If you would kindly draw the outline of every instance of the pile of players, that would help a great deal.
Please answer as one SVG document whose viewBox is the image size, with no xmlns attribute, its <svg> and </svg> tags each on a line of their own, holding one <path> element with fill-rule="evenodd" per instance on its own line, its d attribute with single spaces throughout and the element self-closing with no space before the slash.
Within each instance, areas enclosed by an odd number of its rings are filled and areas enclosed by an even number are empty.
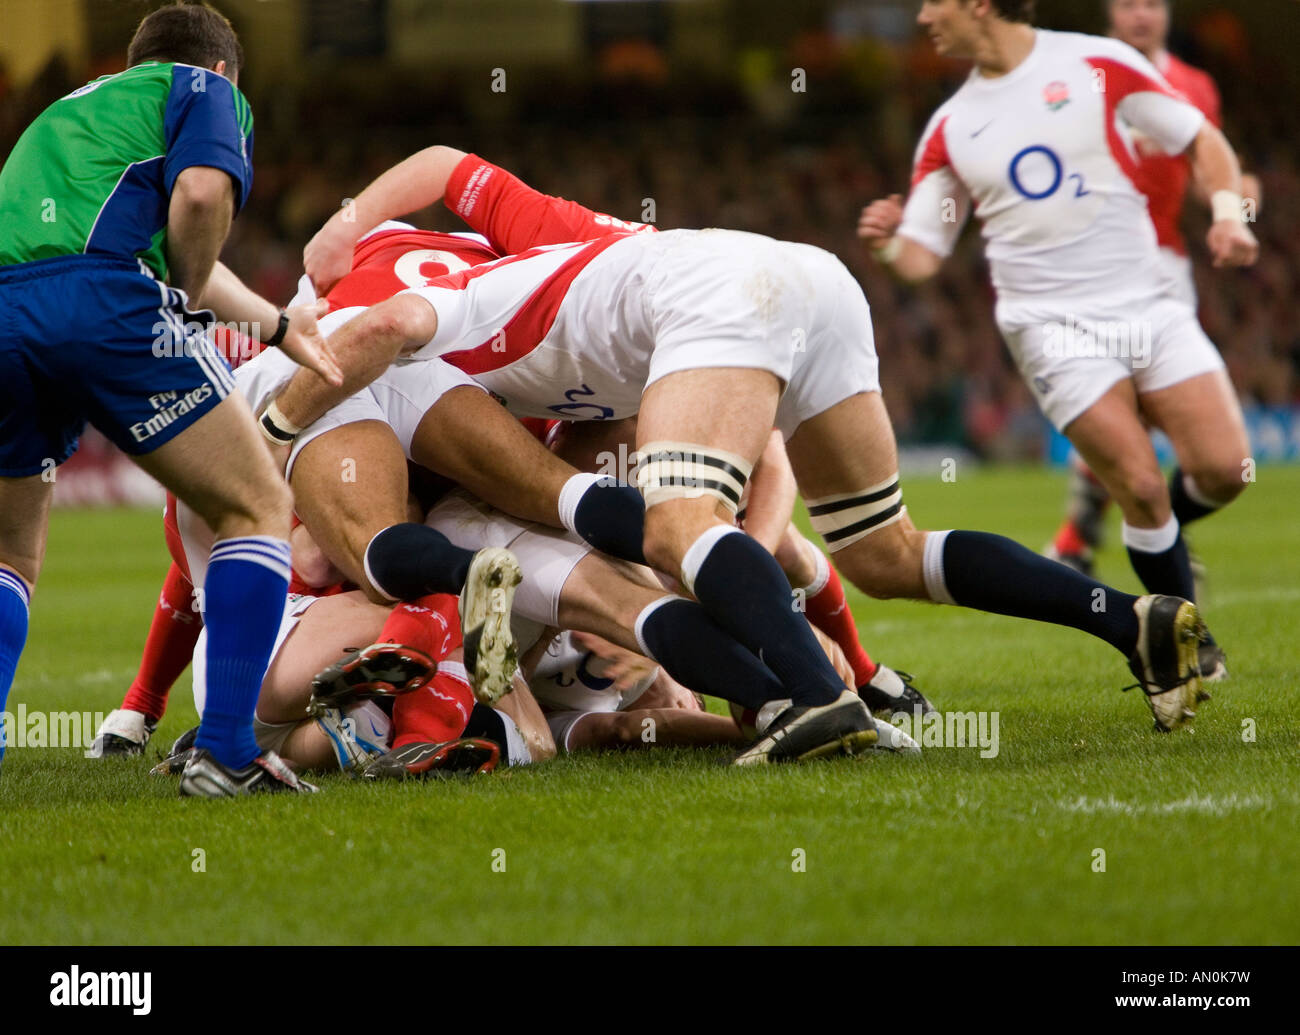
<svg viewBox="0 0 1300 1035">
<path fill-rule="evenodd" d="M 893 433 L 881 398 L 869 310 L 858 284 L 835 256 L 813 247 L 724 230 L 656 230 L 539 193 L 476 155 L 434 146 L 388 170 L 326 224 L 305 250 L 303 286 L 267 350 L 238 370 L 234 379 L 294 497 L 294 579 L 277 627 L 260 629 L 265 665 L 231 647 L 230 628 L 209 620 L 216 590 L 229 608 L 233 562 L 278 568 L 282 546 L 261 536 L 233 537 L 200 492 L 174 476 L 173 561 L 139 680 L 99 737 L 104 753 L 143 750 L 193 643 L 200 730 L 172 754 L 184 794 L 220 796 L 258 790 L 312 790 L 279 756 L 303 768 L 339 767 L 373 778 L 485 769 L 586 746 L 739 742 L 738 766 L 916 746 L 872 711 L 930 707 L 908 679 L 872 662 L 860 646 L 834 567 L 789 525 L 796 487 L 840 571 L 871 596 L 920 599 L 1071 626 L 1102 639 L 1125 657 L 1162 731 L 1193 719 L 1212 642 L 1185 582 L 1179 527 L 1135 528 L 1150 594 L 1132 597 L 989 532 L 917 530 L 903 505 Z M 905 277 L 931 272 L 961 225 L 943 216 L 945 198 L 974 199 L 992 245 L 997 286 L 1021 322 L 1004 329 L 1027 374 L 1068 400 L 1047 410 L 1070 431 L 1109 393 L 1127 391 L 1100 416 L 1114 421 L 1135 390 L 1149 416 L 1182 412 L 1153 398 L 1220 373 L 1194 338 L 1195 316 L 1157 274 L 1156 242 L 1132 178 L 1121 118 L 1168 150 L 1188 149 L 1198 183 L 1216 202 L 1210 245 L 1223 265 L 1253 261 L 1253 238 L 1241 218 L 1239 166 L 1226 141 L 1135 52 L 1111 41 L 1033 30 L 1023 0 L 926 0 L 921 17 L 942 49 L 980 65 L 922 142 L 907 212 L 883 202 L 864 213 L 862 235 Z M 1036 347 L 1046 325 L 1076 312 L 1103 317 L 1143 312 L 1160 316 L 1151 370 L 1065 362 Z M 255 758 L 235 762 L 205 730 L 245 726 L 228 686 L 256 677 Z M 441 198 L 471 232 L 434 235 L 394 221 Z M 740 723 L 701 712 L 696 693 L 729 700 Z M 1025 272 L 1050 252 L 1051 289 L 1026 288 Z M 282 343 L 299 313 L 320 317 L 291 347 Z M 1012 96 L 1026 109 L 980 138 Z M 191 585 L 199 594 L 207 642 L 192 622 Z M 1036 133 L 1065 134 L 1057 148 L 1024 142 Z M 1100 66 L 1108 89 L 1090 90 Z M 632 470 L 610 460 L 636 453 Z"/>
</svg>

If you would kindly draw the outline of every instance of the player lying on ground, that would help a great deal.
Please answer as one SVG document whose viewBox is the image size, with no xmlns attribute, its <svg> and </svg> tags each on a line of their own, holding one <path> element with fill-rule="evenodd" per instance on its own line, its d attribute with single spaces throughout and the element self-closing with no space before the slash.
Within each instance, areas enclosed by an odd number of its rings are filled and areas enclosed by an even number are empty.
<svg viewBox="0 0 1300 1035">
<path fill-rule="evenodd" d="M 440 771 L 490 772 L 501 758 L 513 765 L 553 758 L 554 746 L 543 716 L 521 678 L 494 709 L 475 702 L 463 663 L 456 597 L 442 594 L 432 610 L 408 603 L 389 607 L 369 602 L 363 593 L 356 590 L 324 597 L 290 596 L 272 662 L 264 678 L 255 721 L 259 742 L 302 769 L 339 769 L 371 779 L 421 776 Z M 201 678 L 193 683 L 196 709 L 203 714 L 205 691 Z M 350 645 L 373 642 L 375 646 L 358 653 Z M 393 649 L 383 653 L 377 646 L 389 644 Z"/>
<path fill-rule="evenodd" d="M 1156 235 L 1160 261 L 1181 298 L 1195 309 L 1197 296 L 1190 257 L 1179 225 L 1192 171 L 1186 154 L 1168 155 L 1141 134 L 1134 134 L 1135 160 L 1134 184 L 1145 197 Z M 1170 0 L 1108 0 L 1109 34 L 1135 48 L 1155 66 L 1171 87 L 1195 105 L 1215 127 L 1222 129 L 1220 94 L 1211 76 L 1173 56 L 1167 48 L 1170 19 Z M 1052 543 L 1048 554 L 1091 575 L 1092 560 L 1102 541 L 1104 512 L 1111 500 L 1110 493 L 1075 452 L 1070 463 L 1067 514 Z M 1192 505 L 1200 494 L 1194 479 L 1177 468 L 1170 478 L 1172 509 L 1184 527 L 1200 513 Z M 1259 178 L 1242 172 L 1242 196 L 1258 218 L 1261 196 Z M 1212 198 L 1197 190 L 1198 200 L 1208 205 Z M 1227 674 L 1221 660 L 1212 675 Z M 1192 556 L 1193 575 L 1197 575 L 1197 562 Z"/>
<path fill-rule="evenodd" d="M 529 685 L 546 718 L 557 750 L 566 753 L 589 750 L 687 746 L 741 746 L 746 739 L 733 719 L 705 712 L 699 699 L 645 657 L 594 636 L 566 631 L 538 644 L 529 660 Z"/>
<path fill-rule="evenodd" d="M 893 435 L 880 395 L 869 313 L 860 289 L 841 262 L 820 249 L 727 231 L 612 232 L 593 241 L 530 250 L 408 290 L 365 311 L 330 336 L 347 370 L 362 356 L 371 371 L 387 359 L 444 360 L 473 375 L 518 416 L 584 419 L 638 416 L 639 484 L 647 503 L 643 554 L 658 570 L 675 573 L 719 625 L 767 661 L 792 704 L 772 722 L 737 764 L 861 751 L 877 737 L 870 714 L 857 696 L 845 690 L 802 617 L 791 612 L 785 574 L 761 545 L 734 527 L 734 508 L 773 426 L 785 433 L 791 462 L 816 527 L 853 583 L 874 596 L 928 599 L 1068 625 L 1103 638 L 1127 657 L 1161 729 L 1174 729 L 1192 718 L 1201 687 L 1195 652 L 1203 629 L 1194 604 L 1176 597 L 1124 595 L 995 535 L 917 531 L 902 508 Z M 483 203 L 482 182 L 508 174 L 470 155 L 458 158 L 451 179 L 459 194 L 476 182 L 475 205 L 460 212 L 502 252 L 522 235 L 509 210 Z M 314 376 L 295 376 L 264 417 L 290 428 L 305 427 L 346 396 Z"/>
<path fill-rule="evenodd" d="M 247 406 L 232 390 L 231 372 L 202 331 L 212 314 L 191 312 L 190 304 L 205 306 L 224 320 L 260 324 L 272 344 L 336 382 L 340 374 L 316 328 L 314 306 L 283 313 L 248 289 L 215 259 L 251 186 L 252 116 L 237 83 L 243 51 L 227 20 L 209 8 L 171 6 L 144 18 L 129 45 L 127 70 L 101 78 L 49 106 L 23 134 L 0 171 L 0 303 L 10 322 L 0 344 L 0 708 L 4 705 L 26 635 L 28 602 L 42 563 L 53 487 L 50 470 L 70 457 L 87 420 L 196 511 L 213 532 L 211 566 L 204 587 L 211 643 L 205 662 L 212 700 L 197 740 L 199 748 L 181 781 L 181 794 L 220 797 L 260 790 L 302 790 L 292 772 L 256 745 L 250 721 L 288 576 L 290 493 L 259 441 Z"/>
<path fill-rule="evenodd" d="M 974 204 L 987 244 L 1001 333 L 1045 414 L 1071 442 L 1118 504 L 1124 516 L 1123 537 L 1133 568 L 1149 592 L 1193 599 L 1196 592 L 1181 524 L 1206 516 L 1238 496 L 1254 474 L 1242 413 L 1221 359 L 1169 277 L 1138 181 L 1132 131 L 1170 155 L 1185 155 L 1198 188 L 1212 200 L 1214 219 L 1206 240 L 1217 267 L 1252 265 L 1259 248 L 1244 219 L 1239 162 L 1221 132 L 1168 84 L 1147 59 L 1119 40 L 1034 29 L 1028 0 L 924 0 L 919 17 L 940 54 L 974 61 L 967 83 L 936 111 L 917 150 L 911 193 L 904 209 L 896 196 L 865 208 L 857 232 L 901 277 L 916 282 L 934 275 L 949 254 Z M 1167 487 L 1147 432 L 1148 423 L 1166 432 L 1178 456 L 1179 470 Z M 1224 662 L 1221 648 L 1207 640 L 1197 661 L 1203 673 L 1218 674 Z"/>
</svg>

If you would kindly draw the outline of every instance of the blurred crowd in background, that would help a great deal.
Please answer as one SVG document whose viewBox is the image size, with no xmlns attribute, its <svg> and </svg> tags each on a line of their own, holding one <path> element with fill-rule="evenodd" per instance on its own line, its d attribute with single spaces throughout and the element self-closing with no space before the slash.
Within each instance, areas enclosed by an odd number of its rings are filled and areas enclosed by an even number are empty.
<svg viewBox="0 0 1300 1035">
<path fill-rule="evenodd" d="M 845 42 L 829 30 L 802 34 L 783 52 L 756 50 L 739 55 L 732 77 L 681 75 L 650 44 L 612 43 L 580 69 L 513 74 L 504 93 L 490 92 L 488 76 L 401 73 L 381 64 L 315 62 L 305 80 L 248 89 L 256 118 L 255 183 L 249 205 L 236 221 L 224 258 L 258 291 L 281 304 L 289 299 L 301 272 L 301 246 L 338 205 L 384 168 L 421 147 L 439 142 L 479 153 L 544 190 L 633 221 L 652 217 L 660 228 L 726 226 L 819 245 L 837 254 L 859 278 L 872 307 L 886 400 L 903 444 L 957 444 L 988 460 L 1041 457 L 1048 428 L 1012 366 L 993 322 L 991 291 L 976 229 L 971 226 L 939 279 L 917 289 L 902 285 L 864 253 L 854 233 L 860 207 L 878 197 L 908 191 L 912 151 L 928 117 L 966 72 L 934 57 L 925 39 Z M 1300 401 L 1300 169 L 1296 153 L 1300 116 L 1285 75 L 1261 60 L 1232 16 L 1219 12 L 1182 27 L 1172 49 L 1215 76 L 1223 93 L 1226 132 L 1263 185 L 1263 207 L 1255 229 L 1263 244 L 1261 262 L 1249 271 L 1213 271 L 1202 244 L 1208 219 L 1193 203 L 1185 221 L 1196 267 L 1202 323 L 1223 354 L 1247 406 L 1288 408 Z M 57 57 L 35 81 L 16 89 L 0 68 L 0 154 L 46 104 L 84 82 Z M 463 229 L 446 210 L 429 209 L 414 221 L 436 229 Z M 806 90 L 797 91 L 792 69 L 804 69 Z"/>
</svg>

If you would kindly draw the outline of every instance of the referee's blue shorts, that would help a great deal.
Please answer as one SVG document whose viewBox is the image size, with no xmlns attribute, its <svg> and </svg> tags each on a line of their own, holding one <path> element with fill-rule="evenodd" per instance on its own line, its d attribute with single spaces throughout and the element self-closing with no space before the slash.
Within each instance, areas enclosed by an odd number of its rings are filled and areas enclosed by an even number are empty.
<svg viewBox="0 0 1300 1035">
<path fill-rule="evenodd" d="M 76 449 L 79 436 L 88 421 L 128 454 L 143 455 L 161 446 L 210 411 L 234 388 L 234 375 L 206 333 L 213 314 L 187 311 L 184 293 L 155 279 L 139 261 L 102 256 L 71 255 L 0 267 L 0 477 L 21 477 L 39 474 L 66 460 Z"/>
</svg>

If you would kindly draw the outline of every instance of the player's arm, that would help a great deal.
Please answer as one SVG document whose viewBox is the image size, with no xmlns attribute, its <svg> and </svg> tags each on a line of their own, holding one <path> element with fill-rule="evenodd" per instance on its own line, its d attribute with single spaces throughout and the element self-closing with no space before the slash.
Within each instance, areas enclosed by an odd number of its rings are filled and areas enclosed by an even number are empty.
<svg viewBox="0 0 1300 1035">
<path fill-rule="evenodd" d="M 754 468 L 748 487 L 748 495 L 745 507 L 744 531 L 763 545 L 768 552 L 775 554 L 790 521 L 797 492 L 796 481 L 786 453 L 781 432 L 774 431 Z"/>
<path fill-rule="evenodd" d="M 280 332 L 281 312 L 275 305 L 252 290 L 232 271 L 218 260 L 214 265 L 200 300 L 200 305 L 213 311 L 221 321 L 252 326 L 260 341 L 274 340 Z M 333 385 L 342 385 L 343 375 L 317 325 L 317 319 L 326 311 L 328 303 L 322 300 L 286 309 L 287 324 L 277 346 L 302 366 L 314 371 Z"/>
<path fill-rule="evenodd" d="M 1210 198 L 1213 221 L 1207 236 L 1207 242 L 1215 268 L 1253 265 L 1258 257 L 1258 242 L 1246 222 L 1247 215 L 1243 197 L 1243 179 L 1237 156 L 1220 130 L 1206 120 L 1188 148 L 1193 178 L 1202 194 Z"/>
<path fill-rule="evenodd" d="M 945 135 L 948 118 L 941 108 L 930 120 L 915 152 L 910 193 L 905 204 L 900 194 L 875 201 L 861 212 L 857 232 L 875 257 L 905 281 L 916 283 L 934 276 L 955 245 L 971 209 L 970 194 L 949 161 Z"/>
<path fill-rule="evenodd" d="M 354 247 L 363 236 L 385 221 L 426 208 L 442 200 L 452 173 L 467 154 L 453 148 L 439 145 L 427 148 L 409 157 L 381 174 L 355 198 L 336 212 L 308 243 L 304 250 L 304 268 L 321 296 L 350 271 Z"/>
<path fill-rule="evenodd" d="M 284 445 L 335 406 L 365 387 L 382 373 L 400 356 L 414 351 L 432 340 L 438 328 L 438 317 L 432 305 L 420 296 L 403 292 L 368 309 L 336 330 L 328 339 L 329 347 L 343 374 L 340 384 L 329 383 L 310 370 L 299 370 L 259 419 L 267 437 Z"/>
<path fill-rule="evenodd" d="M 865 242 L 874 258 L 886 265 L 900 278 L 911 283 L 919 283 L 937 274 L 944 258 L 918 242 L 899 233 L 904 213 L 902 196 L 895 194 L 886 199 L 878 199 L 863 209 L 859 219 L 857 231 L 858 237 Z"/>
<path fill-rule="evenodd" d="M 202 298 L 234 217 L 234 185 L 225 170 L 196 164 L 185 168 L 177 175 L 170 195 L 166 240 L 166 248 L 171 285 L 184 291 L 192 299 Z"/>
</svg>

